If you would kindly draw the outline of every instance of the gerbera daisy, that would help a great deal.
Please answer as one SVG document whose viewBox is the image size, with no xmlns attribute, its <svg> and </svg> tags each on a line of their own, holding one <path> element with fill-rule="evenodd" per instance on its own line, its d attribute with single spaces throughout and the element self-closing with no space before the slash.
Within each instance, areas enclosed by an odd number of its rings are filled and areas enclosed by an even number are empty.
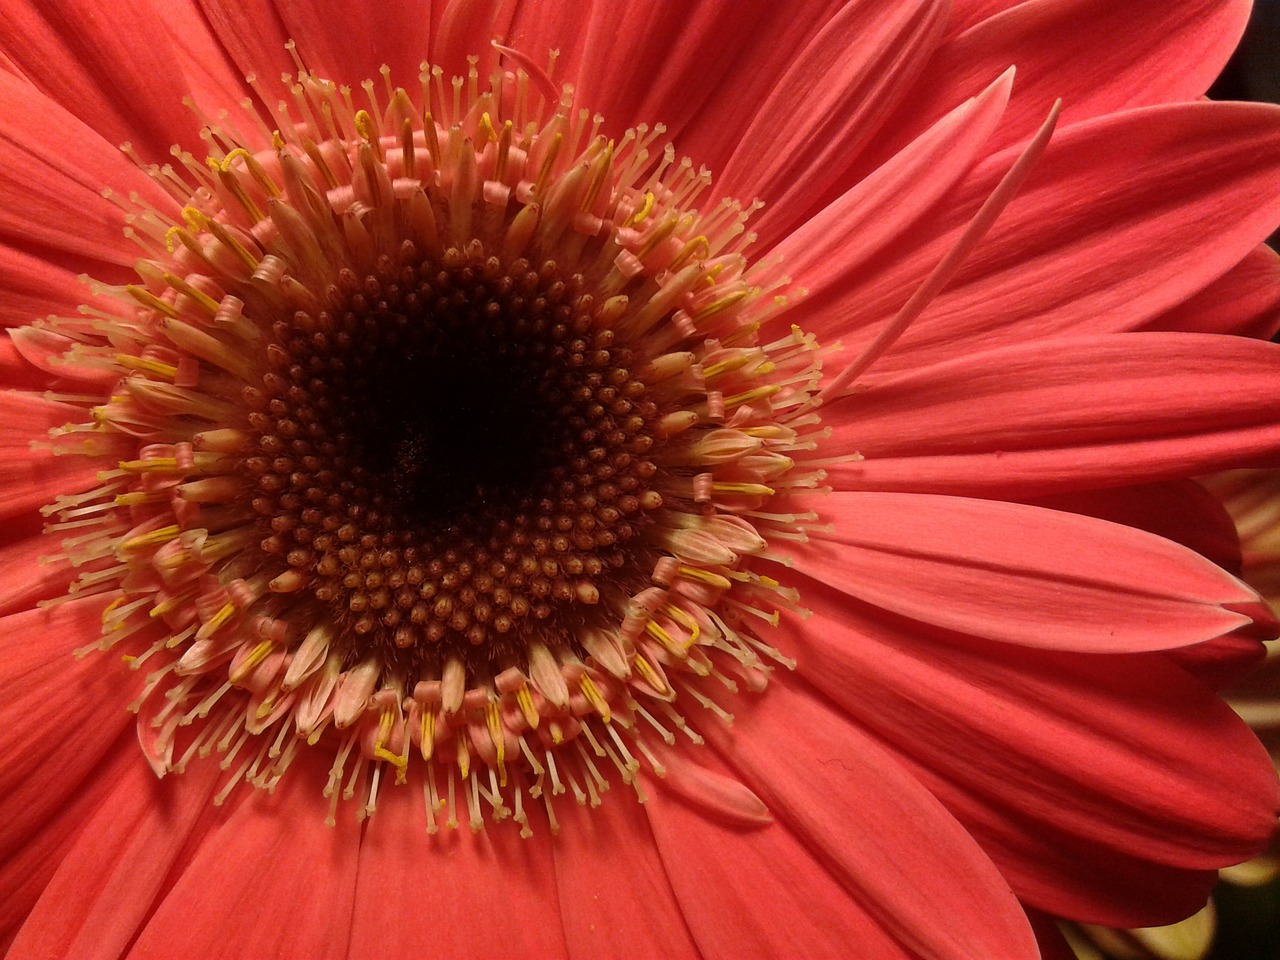
<svg viewBox="0 0 1280 960">
<path fill-rule="evenodd" d="M 1265 751 L 1201 678 L 1251 663 L 1274 623 L 1252 590 L 1206 558 L 1203 492 L 1183 477 L 1280 454 L 1274 367 L 1276 258 L 1256 245 L 1279 218 L 1280 113 L 1266 107 L 1198 102 L 1242 29 L 1248 3 L 1184 2 L 1136 11 L 1093 2 L 706 4 L 393 3 L 334 12 L 310 3 L 4 3 L 0 4 L 0 177 L 4 322 L 17 326 L 1 352 L 3 711 L 1 923 L 15 956 L 359 956 L 431 951 L 461 956 L 1036 956 L 1040 912 L 1121 925 L 1169 921 L 1200 906 L 1217 867 L 1254 854 L 1274 824 L 1277 788 Z"/>
</svg>

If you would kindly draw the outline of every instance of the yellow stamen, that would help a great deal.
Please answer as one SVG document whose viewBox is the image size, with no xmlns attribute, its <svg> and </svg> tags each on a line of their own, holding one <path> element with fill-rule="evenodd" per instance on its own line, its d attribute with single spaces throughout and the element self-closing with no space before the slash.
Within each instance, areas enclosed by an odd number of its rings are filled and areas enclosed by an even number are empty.
<svg viewBox="0 0 1280 960">
<path fill-rule="evenodd" d="M 486 720 L 491 739 L 495 748 L 500 786 L 506 786 L 507 778 L 505 767 L 505 739 L 501 722 L 499 705 L 496 701 L 485 704 Z"/>
<path fill-rule="evenodd" d="M 126 354 L 117 354 L 115 360 L 118 364 L 126 369 L 134 370 L 150 374 L 157 378 L 171 382 L 175 380 L 177 375 L 177 368 L 172 365 L 146 358 L 133 356 Z"/>
<path fill-rule="evenodd" d="M 123 542 L 120 549 L 126 552 L 166 543 L 180 535 L 180 529 L 176 524 L 166 526 L 150 532 L 133 537 Z"/>
<path fill-rule="evenodd" d="M 240 684 L 270 653 L 274 646 L 272 640 L 263 640 L 257 645 L 237 668 L 229 674 L 228 680 L 234 684 Z"/>
<path fill-rule="evenodd" d="M 585 697 L 606 723 L 611 722 L 611 712 L 607 703 L 588 674 L 584 673 L 579 677 L 579 686 Z"/>
</svg>

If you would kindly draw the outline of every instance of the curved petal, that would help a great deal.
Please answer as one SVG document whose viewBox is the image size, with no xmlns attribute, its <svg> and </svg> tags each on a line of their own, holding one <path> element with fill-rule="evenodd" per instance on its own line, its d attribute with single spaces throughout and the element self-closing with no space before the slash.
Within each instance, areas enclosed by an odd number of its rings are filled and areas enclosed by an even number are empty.
<svg viewBox="0 0 1280 960">
<path fill-rule="evenodd" d="M 1198 99 L 1209 88 L 1239 41 L 1248 19 L 1250 3 L 1244 0 L 1168 0 L 1159 4 L 1119 5 L 1107 0 L 1029 0 L 992 13 L 939 48 L 931 61 L 926 82 L 916 84 L 879 144 L 887 156 L 965 96 L 969 96 L 992 76 L 1014 63 L 1020 74 L 1007 122 L 996 136 L 1001 146 L 1007 146 L 1031 136 L 1055 99 L 1063 99 L 1063 122 L 1067 124 L 1135 107 Z"/>
<path fill-rule="evenodd" d="M 427 835 L 423 789 L 415 776 L 407 786 L 384 787 L 360 848 L 359 878 L 354 894 L 349 960 L 374 960 L 396 954 L 472 956 L 497 955 L 536 960 L 568 957 L 558 909 L 550 836 L 544 822 L 533 827 L 533 836 L 523 841 L 513 822 L 494 823 L 474 834 L 465 827 Z"/>
<path fill-rule="evenodd" d="M 597 809 L 569 806 L 556 813 L 562 828 L 551 845 L 561 918 L 569 956 L 624 960 L 645 953 L 675 960 L 700 956 L 671 887 L 643 809 L 631 795 L 607 796 Z"/>
<path fill-rule="evenodd" d="M 1251 589 L 1199 555 L 1170 541 L 1108 521 L 1020 504 L 931 495 L 879 493 L 835 493 L 810 503 L 834 523 L 835 530 L 814 542 L 786 546 L 801 571 L 866 602 L 920 622 L 981 637 L 1051 649 L 1110 653 L 1166 649 L 1211 639 L 1250 624 L 1251 618 L 1226 606 L 1259 601 Z"/>
<path fill-rule="evenodd" d="M 321 794 L 326 766 L 305 749 L 272 795 L 240 786 L 235 808 L 219 818 L 199 838 L 191 857 L 179 859 L 159 889 L 164 892 L 127 955 L 132 960 L 162 960 L 176 956 L 202 960 L 226 957 L 229 936 L 234 937 L 235 951 L 246 956 L 330 956 L 335 944 L 348 944 L 355 896 L 359 827 L 352 816 L 331 829 L 325 823 L 328 802 Z"/>
<path fill-rule="evenodd" d="M 10 0 L 0 21 L 0 46 L 36 87 L 84 123 L 111 146 L 132 141 L 147 159 L 159 162 L 167 159 L 169 147 L 176 141 L 191 149 L 199 146 L 197 118 L 182 102 L 187 92 L 179 63 L 148 0 L 119 0 L 108 9 L 93 0 Z M 51 118 L 42 118 L 39 126 L 51 125 Z"/>
<path fill-rule="evenodd" d="M 1037 957 L 1034 938 L 1003 877 L 969 835 L 919 782 L 859 727 L 833 712 L 794 680 L 773 684 L 736 717 L 732 728 L 713 720 L 699 728 L 713 748 L 743 775 L 745 781 L 867 913 L 910 951 L 924 958 Z M 937 905 L 946 903 L 947 924 L 938 924 Z"/>
<path fill-rule="evenodd" d="M 1246 858 L 1271 835 L 1278 791 L 1269 758 L 1241 721 L 1212 693 L 1158 656 L 1138 655 L 1095 657 L 981 643 L 965 637 L 935 632 L 854 603 L 819 582 L 805 581 L 800 589 L 816 614 L 808 623 L 789 618 L 789 633 L 802 675 L 929 776 L 930 786 L 982 839 L 995 834 L 1002 869 L 1013 879 L 1019 895 L 1049 909 L 1098 910 L 1100 900 L 1090 886 L 1152 885 L 1140 898 L 1142 922 L 1156 922 L 1185 905 L 1185 889 L 1203 890 L 1202 871 Z M 1062 861 L 1075 858 L 1091 865 L 1058 871 Z M 1165 878 L 1159 864 L 1177 867 Z"/>
<path fill-rule="evenodd" d="M 862 454 L 864 460 L 834 465 L 829 472 L 836 488 L 916 491 L 1026 498 L 1080 488 L 1142 483 L 1206 473 L 1247 462 L 1274 460 L 1280 447 L 1280 398 L 1274 389 L 1280 346 L 1247 339 L 1193 334 L 1137 333 L 1046 340 L 991 350 L 865 385 L 865 389 L 831 406 L 823 418 L 836 432 L 823 450 L 830 455 Z"/>
<path fill-rule="evenodd" d="M 348 4 L 336 15 L 330 0 L 278 0 L 270 4 L 276 8 L 286 35 L 296 41 L 304 61 L 321 75 L 355 87 L 366 79 L 373 79 L 382 93 L 381 65 L 388 65 L 392 83 L 411 89 L 417 84 L 420 63 L 429 55 L 434 6 L 443 4 L 419 0 L 384 0 L 376 4 Z M 484 52 L 489 40 L 487 34 L 474 37 L 476 54 Z"/>
<path fill-rule="evenodd" d="M 94 785 L 89 791 L 99 803 L 86 817 L 78 839 L 67 852 L 15 939 L 15 956 L 55 956 L 69 960 L 123 956 L 163 892 L 171 870 L 202 815 L 214 810 L 211 800 L 220 771 L 215 763 L 197 763 L 187 774 L 161 785 L 141 755 L 122 746 L 121 753 L 134 761 L 122 766 L 118 781 Z"/>
<path fill-rule="evenodd" d="M 795 58 L 741 135 L 739 146 L 728 161 L 719 186 L 730 195 L 746 199 L 758 196 L 768 201 L 764 211 L 753 218 L 752 225 L 767 246 L 835 187 L 835 177 L 874 137 L 881 124 L 914 79 L 923 70 L 946 22 L 947 4 L 936 0 L 905 0 L 890 5 L 873 0 L 857 0 L 841 9 Z M 981 84 L 953 99 L 948 108 L 976 95 L 1005 69 L 990 71 Z"/>
<path fill-rule="evenodd" d="M 0 242 L 0 328 L 26 324 L 49 315 L 73 315 L 77 307 L 88 299 L 89 292 L 74 271 L 53 261 L 49 257 Z M 120 237 L 120 224 L 116 223 L 115 236 Z"/>
<path fill-rule="evenodd" d="M 1262 241 L 1280 217 L 1280 196 L 1274 189 L 1274 171 L 1280 163 L 1280 106 L 1200 102 L 1134 110 L 1060 128 L 1021 191 L 947 287 L 877 365 L 876 371 L 935 363 L 973 345 L 1024 342 L 1065 333 L 1097 333 L 1134 329 L 1192 296 L 1234 267 Z M 854 349 L 870 341 L 931 271 L 1008 168 L 1015 154 L 1007 150 L 982 162 L 949 197 L 882 256 L 847 273 L 833 271 L 810 290 L 805 327 L 821 336 L 840 336 Z"/>
</svg>

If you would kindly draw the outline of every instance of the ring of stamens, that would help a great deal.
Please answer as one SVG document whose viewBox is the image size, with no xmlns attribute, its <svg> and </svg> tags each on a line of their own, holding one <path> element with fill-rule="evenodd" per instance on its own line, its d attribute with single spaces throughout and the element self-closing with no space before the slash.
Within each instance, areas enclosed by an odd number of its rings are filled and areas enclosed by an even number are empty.
<svg viewBox="0 0 1280 960">
<path fill-rule="evenodd" d="M 254 152 L 232 128 L 215 126 L 209 142 L 228 144 L 203 167 L 181 154 L 191 184 L 167 169 L 150 171 L 182 207 L 182 219 L 142 210 L 133 220 L 147 253 L 134 286 L 95 285 L 96 317 L 50 318 L 44 335 L 64 338 L 67 373 L 109 387 L 105 396 L 60 395 L 88 409 L 87 422 L 52 431 L 53 450 L 113 459 L 98 489 L 62 497 L 48 509 L 67 556 L 84 569 L 70 595 L 114 594 L 96 650 L 131 644 L 130 663 L 149 672 L 135 706 L 148 759 L 160 774 L 216 750 L 232 773 L 219 799 L 239 781 L 272 788 L 304 745 L 332 744 L 335 760 L 326 793 L 336 802 L 361 787 L 373 812 L 384 768 L 405 779 L 412 756 L 420 757 L 429 822 L 513 818 L 528 832 L 527 800 L 542 798 L 554 829 L 553 797 L 568 791 L 594 805 L 614 774 L 631 785 L 642 761 L 661 773 L 650 742 L 697 736 L 676 704 L 690 701 L 724 715 L 699 678 L 760 689 L 780 654 L 760 636 L 796 594 L 751 568 L 773 538 L 801 538 L 813 515 L 787 512 L 787 492 L 816 487 L 818 348 L 796 328 L 762 344 L 756 333 L 785 307 L 788 280 L 745 260 L 747 210 L 732 202 L 697 211 L 708 179 L 642 127 L 610 142 L 567 93 L 548 108 L 533 107 L 527 75 L 497 73 L 484 91 L 474 70 L 447 95 L 438 73 L 425 68 L 419 104 L 398 88 L 382 105 L 367 83 L 368 111 L 301 66 L 295 93 L 309 121 L 280 114 L 272 148 Z"/>
</svg>

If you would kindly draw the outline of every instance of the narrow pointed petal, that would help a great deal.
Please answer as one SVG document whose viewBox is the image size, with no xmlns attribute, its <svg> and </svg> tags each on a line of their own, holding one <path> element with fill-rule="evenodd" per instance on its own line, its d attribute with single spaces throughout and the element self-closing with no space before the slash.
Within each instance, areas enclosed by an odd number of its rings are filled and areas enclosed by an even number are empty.
<svg viewBox="0 0 1280 960">
<path fill-rule="evenodd" d="M 996 868 L 964 829 L 916 779 L 869 736 L 825 705 L 804 686 L 793 681 L 770 685 L 765 694 L 737 717 L 732 728 L 713 720 L 699 728 L 712 747 L 742 775 L 747 785 L 761 796 L 779 822 L 786 825 L 849 892 L 854 901 L 912 953 L 928 958 L 1036 957 L 1034 941 L 1023 914 Z M 946 904 L 947 924 L 937 923 L 938 904 Z"/>
<path fill-rule="evenodd" d="M 1138 333 L 1058 339 L 994 349 L 867 384 L 866 389 L 831 406 L 825 418 L 836 431 L 826 448 L 832 455 L 860 453 L 865 460 L 837 465 L 829 471 L 837 488 L 953 493 L 972 496 L 1029 497 L 1076 489 L 1143 483 L 1212 472 L 1255 458 L 1271 457 L 1280 439 L 1280 398 L 1274 389 L 1280 346 L 1246 339 L 1192 334 Z"/>
<path fill-rule="evenodd" d="M 1165 876 L 1167 896 L 1181 905 L 1183 883 L 1193 890 L 1203 882 L 1197 872 L 1248 857 L 1271 834 L 1278 790 L 1267 754 L 1240 720 L 1211 692 L 1160 657 L 1133 655 L 1090 657 L 986 643 L 936 632 L 854 603 L 816 581 L 801 588 L 815 615 L 811 621 L 789 621 L 801 674 L 926 774 L 919 774 L 981 839 L 996 829 L 1002 870 L 1013 879 L 1018 894 L 1049 909 L 1086 901 L 1096 916 L 1099 898 L 1089 893 L 1092 874 L 1109 871 L 1108 858 L 1128 865 L 1114 880 L 1118 885 L 1161 878 L 1161 864 L 1189 871 Z M 1162 908 L 1159 887 L 1140 897 L 1149 923 Z M 1047 859 L 1028 855 L 1046 833 L 1054 838 L 1042 846 L 1063 851 Z M 1092 870 L 1056 869 L 1067 856 L 1092 862 Z M 1029 840 L 1020 845 L 1007 839 L 1020 825 Z"/>
<path fill-rule="evenodd" d="M 1252 590 L 1196 553 L 1148 533 L 1100 520 L 1026 505 L 940 496 L 884 493 L 836 493 L 810 504 L 834 522 L 835 530 L 821 541 L 787 548 L 800 570 L 866 602 L 937 627 L 1029 646 L 1078 651 L 1111 652 L 1165 649 L 1210 639 L 1251 624 L 1251 618 L 1225 606 L 1258 601 Z"/>
<path fill-rule="evenodd" d="M 498 942 L 505 957 L 552 960 L 568 956 L 559 917 L 550 835 L 545 820 L 535 824 L 533 836 L 523 841 L 513 823 L 502 823 L 474 834 L 466 828 L 427 835 L 422 786 L 415 775 L 407 786 L 384 788 L 401 794 L 382 798 L 360 846 L 359 881 L 354 893 L 349 960 L 373 960 L 396 953 L 427 955 L 438 949 L 443 936 L 456 956 L 478 956 L 494 950 Z M 420 875 L 424 864 L 429 864 L 429 881 L 407 883 L 405 878 Z"/>
<path fill-rule="evenodd" d="M 313 756 L 301 756 L 273 794 L 244 790 L 235 799 L 235 809 L 216 820 L 202 836 L 190 860 L 179 864 L 128 955 L 136 959 L 180 956 L 197 960 L 215 960 L 226 956 L 229 935 L 233 936 L 235 952 L 254 957 L 330 955 L 335 944 L 348 944 L 355 894 L 359 828 L 352 817 L 333 828 L 325 826 L 327 802 L 321 795 L 325 765 Z"/>
<path fill-rule="evenodd" d="M 956 354 L 958 345 L 1024 342 L 1067 333 L 1096 333 L 1135 329 L 1198 293 L 1245 258 L 1280 219 L 1280 197 L 1274 189 L 1274 170 L 1280 162 L 1280 106 L 1200 102 L 1135 110 L 1061 127 L 1022 190 L 949 285 L 876 369 L 925 366 Z M 849 350 L 869 342 L 935 266 L 1010 165 L 1014 152 L 1004 151 L 983 161 L 936 211 L 902 236 L 892 252 L 861 268 L 832 274 L 812 290 L 817 305 L 808 328 L 823 337 L 841 337 Z"/>
</svg>

